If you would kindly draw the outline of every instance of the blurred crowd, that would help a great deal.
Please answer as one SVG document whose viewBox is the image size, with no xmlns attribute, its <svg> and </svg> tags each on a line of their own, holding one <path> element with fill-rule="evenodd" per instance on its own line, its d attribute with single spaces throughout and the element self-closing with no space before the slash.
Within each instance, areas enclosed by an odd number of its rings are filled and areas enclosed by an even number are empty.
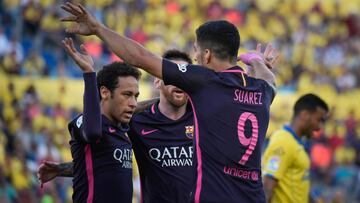
<svg viewBox="0 0 360 203">
<path fill-rule="evenodd" d="M 305 92 L 314 92 L 319 94 L 330 104 L 332 111 L 328 122 L 322 131 L 315 133 L 313 140 L 308 143 L 312 161 L 312 183 L 311 196 L 317 202 L 360 202 L 360 113 L 356 99 L 360 97 L 360 6 L 359 0 L 183 0 L 88 0 L 83 2 L 94 16 L 111 28 L 139 42 L 151 50 L 159 54 L 170 48 L 175 48 L 186 51 L 191 54 L 194 40 L 196 27 L 207 20 L 226 19 L 238 27 L 241 37 L 241 52 L 255 48 L 257 42 L 264 43 L 270 42 L 281 52 L 281 59 L 274 71 L 278 79 L 279 93 L 272 107 L 269 135 L 287 121 L 292 110 L 291 106 L 298 95 Z M 82 110 L 70 104 L 64 105 L 62 101 L 72 90 L 61 84 L 56 91 L 56 98 L 50 98 L 55 91 L 25 81 L 51 79 L 48 84 L 70 78 L 81 78 L 81 73 L 62 49 L 61 40 L 66 36 L 73 37 L 76 44 L 83 43 L 95 60 L 97 67 L 115 60 L 121 60 L 113 54 L 95 37 L 81 37 L 68 35 L 64 31 L 69 24 L 60 22 L 59 18 L 64 15 L 59 6 L 64 1 L 46 0 L 0 0 L 0 202 L 42 202 L 46 203 L 59 202 L 67 202 L 71 200 L 71 179 L 60 178 L 41 189 L 36 178 L 36 169 L 43 160 L 64 161 L 72 161 L 68 143 L 67 122 Z M 149 83 L 149 76 L 145 74 L 142 82 Z M 151 95 L 151 88 L 141 89 Z M 82 88 L 76 96 L 81 101 Z"/>
</svg>

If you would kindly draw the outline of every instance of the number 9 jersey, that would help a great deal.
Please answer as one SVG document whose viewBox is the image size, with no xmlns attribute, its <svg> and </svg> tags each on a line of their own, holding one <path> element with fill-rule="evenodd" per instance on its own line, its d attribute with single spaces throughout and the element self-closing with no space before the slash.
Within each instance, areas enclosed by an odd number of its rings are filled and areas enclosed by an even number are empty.
<svg viewBox="0 0 360 203">
<path fill-rule="evenodd" d="M 197 65 L 178 65 L 164 59 L 162 64 L 163 78 L 166 85 L 174 85 L 185 91 L 189 96 L 193 110 L 195 127 L 195 137 L 194 180 L 192 191 L 190 195 L 190 202 L 224 202 L 228 203 L 237 202 L 266 202 L 261 177 L 261 150 L 269 122 L 269 109 L 275 94 L 275 89 L 265 81 L 247 76 L 243 70 L 237 66 L 219 72 Z"/>
</svg>

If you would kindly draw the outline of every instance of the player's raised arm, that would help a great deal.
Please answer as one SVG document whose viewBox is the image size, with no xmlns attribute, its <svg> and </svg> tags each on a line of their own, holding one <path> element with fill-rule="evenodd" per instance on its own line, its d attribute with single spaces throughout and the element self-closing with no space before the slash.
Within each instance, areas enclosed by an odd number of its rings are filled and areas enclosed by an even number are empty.
<svg viewBox="0 0 360 203">
<path fill-rule="evenodd" d="M 82 53 L 78 52 L 75 48 L 73 42 L 71 38 L 67 38 L 62 41 L 67 52 L 83 72 L 84 82 L 85 82 L 84 97 L 83 128 L 83 137 L 86 142 L 96 142 L 100 138 L 102 134 L 101 129 L 101 112 L 99 99 L 99 95 L 97 87 L 96 74 L 93 67 L 94 63 L 90 55 L 86 51 L 83 45 L 80 46 Z"/>
<path fill-rule="evenodd" d="M 135 110 L 135 113 L 138 113 L 143 111 L 148 108 L 152 105 L 159 101 L 161 99 L 159 97 L 153 98 L 152 99 L 146 100 L 140 102 L 139 101 Z"/>
<path fill-rule="evenodd" d="M 126 37 L 120 35 L 115 32 L 96 20 L 82 5 L 78 4 L 76 5 L 72 3 L 68 2 L 60 7 L 72 15 L 61 19 L 62 21 L 66 21 L 75 22 L 74 26 L 71 27 L 66 30 L 69 33 L 84 35 L 96 35 L 105 42 L 112 51 L 126 62 L 130 64 L 138 67 L 143 69 L 158 78 L 162 78 L 162 61 L 161 57 L 157 56 L 146 49 L 138 43 Z"/>
</svg>

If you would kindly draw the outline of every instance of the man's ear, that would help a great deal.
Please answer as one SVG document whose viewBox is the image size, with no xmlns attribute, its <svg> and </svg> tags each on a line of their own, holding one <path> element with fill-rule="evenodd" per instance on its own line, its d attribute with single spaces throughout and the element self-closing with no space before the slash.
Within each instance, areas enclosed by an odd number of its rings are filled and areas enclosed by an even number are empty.
<svg viewBox="0 0 360 203">
<path fill-rule="evenodd" d="M 100 89 L 100 95 L 103 101 L 104 100 L 110 99 L 111 95 L 111 93 L 105 86 L 101 86 Z"/>
<path fill-rule="evenodd" d="M 164 82 L 160 79 L 158 78 L 155 78 L 154 81 L 154 87 L 155 85 L 156 89 L 160 89 L 160 88 L 163 83 Z"/>
<path fill-rule="evenodd" d="M 203 62 L 205 64 L 209 64 L 211 61 L 212 53 L 209 49 L 205 49 L 204 51 Z"/>
</svg>

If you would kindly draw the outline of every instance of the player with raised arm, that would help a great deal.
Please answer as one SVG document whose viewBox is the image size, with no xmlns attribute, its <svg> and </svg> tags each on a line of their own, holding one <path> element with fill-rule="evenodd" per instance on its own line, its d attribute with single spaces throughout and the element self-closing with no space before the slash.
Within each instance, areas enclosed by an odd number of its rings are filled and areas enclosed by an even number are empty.
<svg viewBox="0 0 360 203">
<path fill-rule="evenodd" d="M 194 45 L 195 56 L 197 61 L 200 65 L 177 64 L 157 56 L 153 54 L 134 41 L 116 33 L 95 20 L 83 6 L 68 3 L 61 7 L 72 15 L 61 19 L 65 21 L 71 21 L 75 24 L 65 31 L 72 33 L 86 35 L 96 35 L 106 43 L 112 51 L 125 61 L 141 68 L 164 81 L 165 85 L 173 85 L 182 89 L 189 95 L 189 100 L 193 109 L 195 128 L 195 152 L 194 164 L 195 176 L 190 197 L 190 202 L 265 202 L 265 196 L 262 185 L 261 172 L 261 148 L 267 129 L 269 121 L 269 111 L 270 105 L 275 95 L 275 78 L 272 72 L 267 68 L 263 55 L 259 52 L 253 52 L 242 56 L 242 61 L 254 68 L 254 77 L 249 77 L 242 68 L 236 65 L 238 51 L 240 43 L 240 39 L 238 31 L 234 25 L 226 21 L 213 21 L 205 23 L 196 30 L 196 41 Z M 269 45 L 266 50 L 274 50 Z"/>
<path fill-rule="evenodd" d="M 83 74 L 85 83 L 84 96 L 84 110 L 83 114 L 76 117 L 68 126 L 71 137 L 70 143 L 73 160 L 73 201 L 77 203 L 114 202 L 132 202 L 132 158 L 131 143 L 126 134 L 129 128 L 128 124 L 134 112 L 137 105 L 137 98 L 139 94 L 138 87 L 138 81 L 141 73 L 136 69 L 124 63 L 120 63 L 116 62 L 105 66 L 99 72 L 97 76 L 94 71 L 92 59 L 81 44 L 81 49 L 83 53 L 79 53 L 75 48 L 71 39 L 64 39 L 63 43 L 68 53 L 84 73 Z"/>
<path fill-rule="evenodd" d="M 145 110 L 133 116 L 128 134 L 133 144 L 133 148 L 138 164 L 141 182 L 141 202 L 150 203 L 164 202 L 175 203 L 175 202 L 182 203 L 187 201 L 190 193 L 193 174 L 192 166 L 193 148 L 193 136 L 194 128 L 193 117 L 190 105 L 187 105 L 188 99 L 187 95 L 180 89 L 170 85 L 165 86 L 162 80 L 156 78 L 154 82 L 157 89 L 160 89 L 160 100 L 156 102 Z M 58 176 L 72 177 L 72 163 L 60 163 L 45 162 L 40 167 L 38 171 L 39 178 L 41 182 L 46 182 Z M 162 54 L 164 58 L 180 64 L 191 64 L 192 62 L 190 58 L 186 53 L 175 50 L 170 50 Z"/>
<path fill-rule="evenodd" d="M 286 125 L 281 129 L 277 131 L 270 137 L 270 141 L 264 153 L 263 164 L 264 182 L 264 186 L 267 202 L 278 203 L 285 203 L 289 202 L 300 203 L 307 203 L 309 200 L 310 180 L 310 176 L 309 172 L 310 168 L 310 158 L 305 149 L 302 137 L 311 137 L 313 131 L 320 130 L 326 119 L 329 110 L 327 104 L 319 97 L 313 94 L 305 94 L 295 102 L 293 116 L 289 125 Z"/>
<path fill-rule="evenodd" d="M 170 85 L 164 87 L 163 80 L 155 79 L 155 85 L 160 91 L 160 102 L 156 101 L 154 105 L 147 105 L 155 101 L 145 102 L 140 102 L 138 106 L 148 106 L 148 108 L 143 108 L 144 112 L 135 115 L 132 120 L 128 134 L 133 143 L 133 147 L 138 163 L 141 181 L 142 202 L 185 202 L 188 197 L 191 188 L 190 186 L 193 172 L 192 167 L 192 161 L 193 151 L 192 142 L 194 130 L 193 121 L 190 105 L 187 105 L 187 96 L 179 89 Z M 67 177 L 72 177 L 72 163 L 61 163 L 45 162 L 40 167 L 38 171 L 39 180 L 43 183 L 49 181 L 58 176 Z M 191 60 L 187 54 L 176 50 L 169 50 L 163 54 L 163 58 L 170 60 L 179 64 L 191 64 Z M 268 61 L 269 68 L 273 66 L 275 61 Z M 267 56 L 272 53 L 265 53 Z M 157 184 L 157 188 L 152 186 Z"/>
</svg>

